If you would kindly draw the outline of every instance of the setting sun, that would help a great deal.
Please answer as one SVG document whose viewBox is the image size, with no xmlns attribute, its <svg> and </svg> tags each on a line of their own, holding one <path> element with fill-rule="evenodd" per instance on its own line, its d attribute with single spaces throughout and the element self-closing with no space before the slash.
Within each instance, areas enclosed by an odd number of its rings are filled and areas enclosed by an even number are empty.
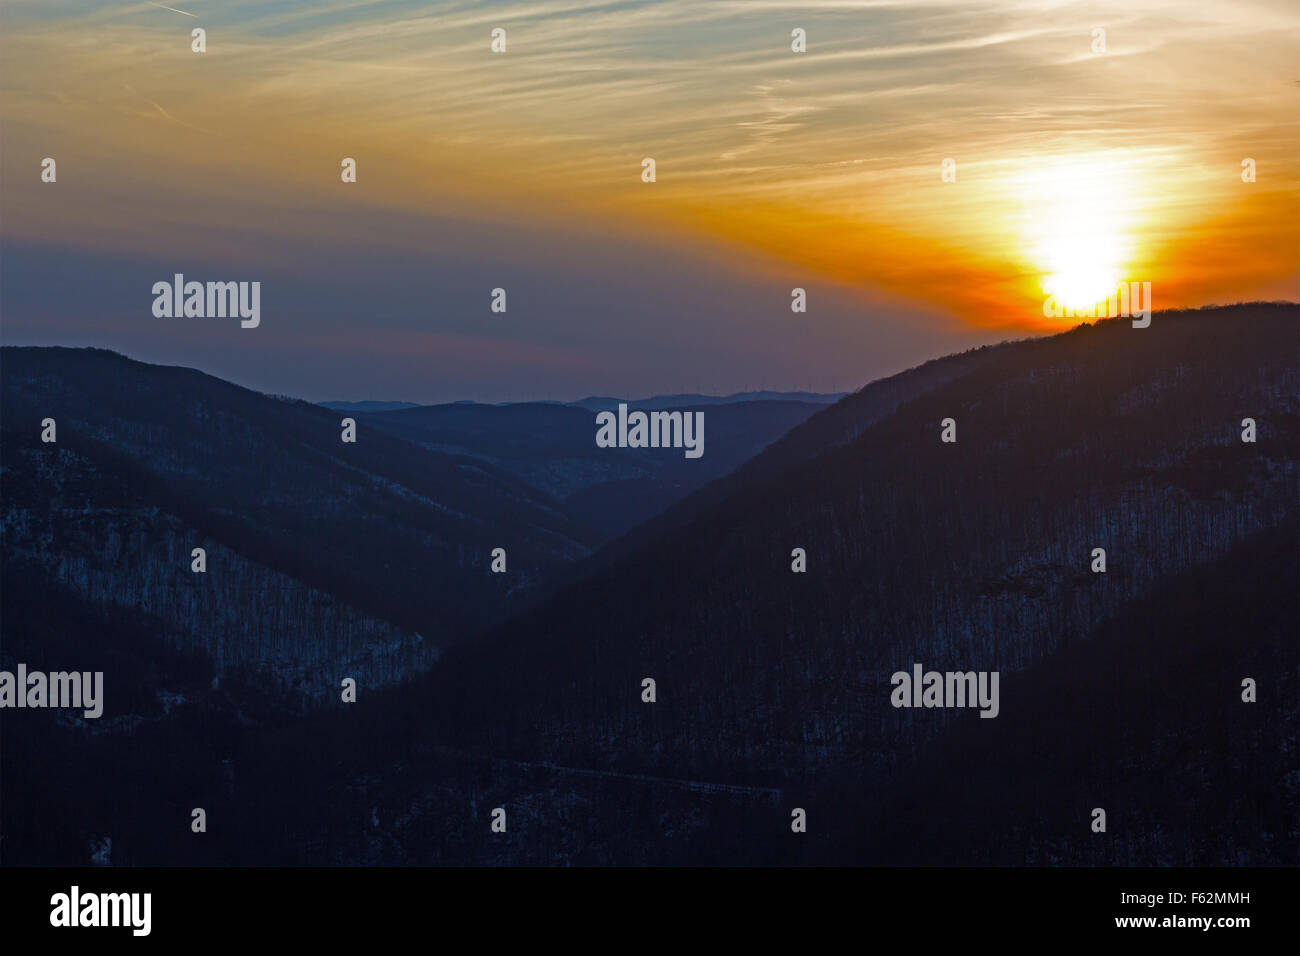
<svg viewBox="0 0 1300 956">
<path fill-rule="evenodd" d="M 1041 290 L 1069 309 L 1084 309 L 1113 295 L 1119 282 L 1134 278 L 1127 274 L 1134 258 L 1136 226 L 1134 172 L 1120 163 L 1104 158 L 1071 158 L 1028 171 L 1019 184 L 1023 191 L 1025 256 L 1040 275 Z"/>
</svg>

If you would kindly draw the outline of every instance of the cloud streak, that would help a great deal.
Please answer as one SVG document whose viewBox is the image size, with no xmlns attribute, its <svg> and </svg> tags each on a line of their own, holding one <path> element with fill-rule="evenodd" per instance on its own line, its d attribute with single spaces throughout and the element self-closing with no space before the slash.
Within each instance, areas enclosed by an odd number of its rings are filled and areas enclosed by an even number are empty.
<svg viewBox="0 0 1300 956">
<path fill-rule="evenodd" d="M 404 258 L 456 231 L 482 229 L 482 242 L 450 242 L 492 260 L 497 226 L 565 237 L 570 226 L 625 241 L 629 259 L 608 264 L 612 276 L 639 274 L 644 241 L 662 249 L 712 248 L 728 263 L 718 283 L 753 283 L 753 270 L 851 290 L 917 323 L 918 341 L 929 341 L 935 312 L 959 316 L 971 329 L 1041 330 L 1042 280 L 1061 250 L 1042 238 L 1064 230 L 1043 225 L 1071 204 L 1029 183 L 1080 164 L 1106 172 L 1129 268 L 1156 284 L 1162 306 L 1242 299 L 1294 289 L 1297 271 L 1296 11 L 1286 3 L 1207 1 L 1190 8 L 1165 2 L 832 2 L 800 5 L 679 0 L 596 2 L 244 2 L 197 8 L 210 52 L 191 54 L 187 24 L 165 23 L 140 5 L 88 5 L 76 16 L 28 1 L 9 4 L 0 50 L 4 88 L 0 165 L 6 241 L 155 258 L 181 245 L 193 254 L 254 262 L 330 231 Z M 34 158 L 57 153 L 61 165 L 57 200 L 32 174 Z M 342 193 L 337 168 L 343 156 L 358 158 L 360 181 Z M 1244 156 L 1257 160 L 1259 181 L 1246 186 L 1238 177 Z M 491 54 L 489 31 L 507 29 L 508 53 Z M 807 30 L 808 53 L 789 52 L 793 27 Z M 659 163 L 656 184 L 639 181 L 646 155 Z M 805 321 L 810 342 L 825 328 L 815 311 Z M 956 160 L 956 182 L 941 182 L 940 163 Z M 1106 53 L 1090 50 L 1096 28 L 1106 30 Z"/>
</svg>

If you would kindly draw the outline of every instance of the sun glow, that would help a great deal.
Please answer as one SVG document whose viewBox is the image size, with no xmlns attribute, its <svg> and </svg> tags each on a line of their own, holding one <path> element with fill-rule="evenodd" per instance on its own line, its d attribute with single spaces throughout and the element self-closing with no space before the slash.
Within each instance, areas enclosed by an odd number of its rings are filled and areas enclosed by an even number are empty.
<svg viewBox="0 0 1300 956">
<path fill-rule="evenodd" d="M 1084 309 L 1113 295 L 1119 282 L 1139 278 L 1127 275 L 1135 254 L 1136 207 L 1133 169 L 1106 158 L 1073 158 L 1026 171 L 1017 184 L 1024 202 L 1024 253 L 1040 276 L 1041 291 L 1069 309 Z"/>
</svg>

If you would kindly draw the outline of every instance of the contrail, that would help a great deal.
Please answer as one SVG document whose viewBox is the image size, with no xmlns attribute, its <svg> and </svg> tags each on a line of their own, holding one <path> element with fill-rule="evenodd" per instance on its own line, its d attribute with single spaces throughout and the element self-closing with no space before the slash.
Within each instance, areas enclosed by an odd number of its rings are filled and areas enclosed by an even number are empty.
<svg viewBox="0 0 1300 956">
<path fill-rule="evenodd" d="M 145 0 L 150 3 L 150 5 L 181 14 L 197 18 L 197 15 L 165 5 L 153 2 L 150 0 Z"/>
</svg>

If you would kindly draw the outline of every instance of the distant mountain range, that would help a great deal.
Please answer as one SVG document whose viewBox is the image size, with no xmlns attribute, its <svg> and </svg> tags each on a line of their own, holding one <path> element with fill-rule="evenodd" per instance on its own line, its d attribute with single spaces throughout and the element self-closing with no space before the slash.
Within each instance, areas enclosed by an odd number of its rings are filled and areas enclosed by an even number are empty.
<svg viewBox="0 0 1300 956">
<path fill-rule="evenodd" d="M 436 452 L 481 460 L 559 501 L 576 520 L 590 526 L 601 542 L 624 533 L 690 493 L 725 475 L 825 406 L 819 404 L 772 399 L 696 406 L 664 404 L 656 408 L 704 412 L 704 455 L 688 460 L 681 450 L 653 448 L 598 448 L 594 412 L 582 406 L 538 403 L 495 405 L 456 403 L 361 415 L 366 425 Z"/>
<path fill-rule="evenodd" d="M 823 393 L 800 391 L 772 391 L 764 390 L 734 393 L 726 396 L 712 396 L 692 393 L 664 395 L 641 399 L 633 399 L 593 396 L 569 403 L 594 411 L 616 408 L 619 403 L 626 403 L 630 409 L 657 409 L 760 402 L 790 402 L 820 405 L 833 404 L 847 393 Z"/>
<path fill-rule="evenodd" d="M 425 406 L 399 402 L 322 402 L 333 411 L 363 416 L 368 425 L 436 452 L 477 458 L 514 475 L 561 502 L 603 542 L 619 536 L 694 491 L 727 474 L 814 413 L 843 397 L 837 394 L 765 391 L 738 393 L 729 396 L 667 395 L 638 400 L 592 397 L 570 403 L 551 402 L 483 403 L 464 401 Z M 705 455 L 693 461 L 661 449 L 608 449 L 596 447 L 594 412 L 616 410 L 621 402 L 633 410 L 705 411 Z"/>
<path fill-rule="evenodd" d="M 359 401 L 355 402 L 321 402 L 317 404 L 330 409 L 350 413 L 364 413 L 394 411 L 403 409 L 420 407 L 417 403 L 403 402 L 371 401 Z"/>
<path fill-rule="evenodd" d="M 106 713 L 98 722 L 47 710 L 9 710 L 0 722 L 0 843 L 7 863 L 84 863 L 111 838 L 113 864 L 798 864 L 1297 865 L 1300 830 L 1295 709 L 1300 677 L 1300 305 L 1260 304 L 1156 314 L 1146 330 L 1121 319 L 947 357 L 871 384 L 831 405 L 776 399 L 705 407 L 707 452 L 727 469 L 701 482 L 681 455 L 595 448 L 592 408 L 570 404 L 448 405 L 357 412 L 358 442 L 340 442 L 340 411 L 257 394 L 192 370 L 150 366 L 99 350 L 0 349 L 1 662 L 104 670 Z M 1001 674 L 1000 714 L 891 706 L 891 674 L 914 667 Z M 190 839 L 188 809 L 202 804 L 215 822 L 207 840 Z M 340 702 L 341 678 L 359 677 L 358 703 Z M 489 833 L 492 807 L 507 808 L 509 833 Z M 488 554 L 502 545 L 510 569 L 494 575 Z M 207 572 L 191 572 L 191 548 L 207 548 Z M 41 442 L 43 419 L 57 419 L 58 443 Z M 792 809 L 806 811 L 807 833 L 791 833 Z M 1106 833 L 1089 828 L 1097 807 L 1110 817 Z M 1258 702 L 1241 700 L 1245 678 L 1258 682 Z"/>
<path fill-rule="evenodd" d="M 524 404 L 572 405 L 597 411 L 614 408 L 621 402 L 633 409 L 655 409 L 762 401 L 796 402 L 821 405 L 835 403 L 847 393 L 823 393 L 796 391 L 750 391 L 721 396 L 711 396 L 693 393 L 656 396 L 642 399 L 631 399 L 593 396 L 572 402 L 522 402 L 482 403 L 465 400 L 458 402 L 441 404 L 506 406 Z M 421 407 L 418 403 L 377 401 L 328 401 L 317 403 L 336 411 L 365 413 L 392 411 Z"/>
</svg>

